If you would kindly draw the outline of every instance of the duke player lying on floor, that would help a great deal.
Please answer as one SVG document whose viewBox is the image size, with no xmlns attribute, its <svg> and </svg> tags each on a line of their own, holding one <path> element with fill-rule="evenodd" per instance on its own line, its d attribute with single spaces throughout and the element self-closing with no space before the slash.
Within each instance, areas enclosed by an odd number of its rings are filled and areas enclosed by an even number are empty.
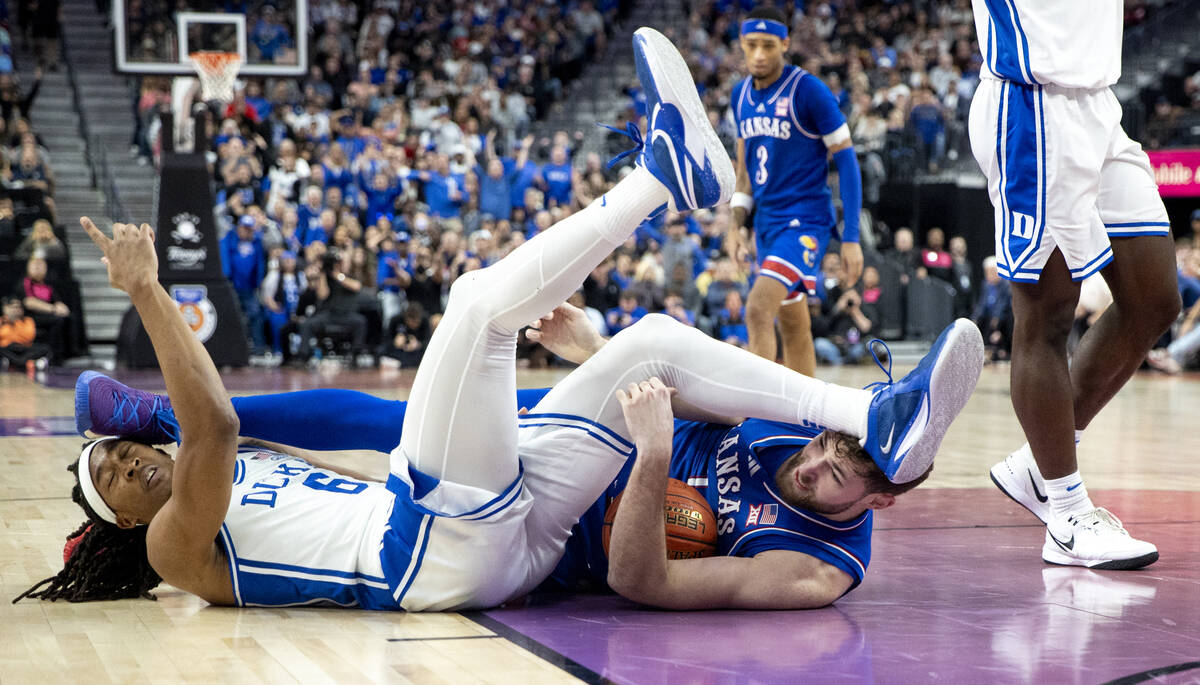
<svg viewBox="0 0 1200 685">
<path fill-rule="evenodd" d="M 801 456 L 791 456 L 805 435 L 796 435 L 788 452 L 749 445 L 767 434 L 695 426 L 685 431 L 694 463 L 678 467 L 679 476 L 706 476 L 717 495 L 745 495 L 730 534 L 749 523 L 750 506 L 782 505 L 767 515 L 798 526 L 797 533 L 867 525 L 866 510 L 891 504 L 893 494 L 869 491 L 868 483 L 908 484 L 928 472 L 946 429 L 968 399 L 983 363 L 979 331 L 966 320 L 951 325 L 919 367 L 899 382 L 868 391 L 828 385 L 711 338 L 662 315 L 649 316 L 606 343 L 580 335 L 581 312 L 556 307 L 653 211 L 717 205 L 732 193 L 733 168 L 702 108 L 683 59 L 660 33 L 641 28 L 633 39 L 638 71 L 647 95 L 651 127 L 636 170 L 598 201 L 488 267 L 460 278 L 414 379 L 402 424 L 358 426 L 346 435 L 390 452 L 387 483 L 368 483 L 281 453 L 237 454 L 240 421 L 211 361 L 159 284 L 151 228 L 116 224 L 110 240 L 85 218 L 84 227 L 106 255 L 111 283 L 131 295 L 158 354 L 181 441 L 175 460 L 139 441 L 112 439 L 90 443 L 78 457 L 76 497 L 94 523 L 62 573 L 25 594 L 47 598 L 83 599 L 143 594 L 148 587 L 99 572 L 108 561 L 89 535 L 141 537 L 152 575 L 215 604 L 251 606 L 331 603 L 375 609 L 446 610 L 493 606 L 532 591 L 555 572 L 573 528 L 635 454 L 613 528 L 607 582 L 632 599 L 664 607 L 804 608 L 829 604 L 859 581 L 867 553 L 797 552 L 796 534 L 758 544 L 752 532 L 741 544 L 747 555 L 669 561 L 666 557 L 662 503 L 674 456 L 675 416 L 736 424 L 733 415 L 825 427 L 849 437 L 811 442 Z M 80 385 L 82 428 L 128 434 L 162 421 L 164 401 L 89 374 Z M 542 344 L 581 364 L 517 421 L 514 354 L 516 334 L 526 323 L 540 319 Z M 365 415 L 327 404 L 311 409 L 337 421 Z M 801 514 L 806 502 L 828 514 Z"/>
</svg>

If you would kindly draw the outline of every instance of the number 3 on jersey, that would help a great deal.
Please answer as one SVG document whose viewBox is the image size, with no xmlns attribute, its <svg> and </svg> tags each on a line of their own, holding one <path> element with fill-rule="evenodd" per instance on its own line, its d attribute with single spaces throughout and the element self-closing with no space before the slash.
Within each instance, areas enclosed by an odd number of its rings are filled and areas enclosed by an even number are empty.
<svg viewBox="0 0 1200 685">
<path fill-rule="evenodd" d="M 756 150 L 755 154 L 758 162 L 757 168 L 755 172 L 755 184 L 762 187 L 767 182 L 768 174 L 766 166 L 768 155 L 768 149 L 764 146 L 759 146 Z"/>
</svg>

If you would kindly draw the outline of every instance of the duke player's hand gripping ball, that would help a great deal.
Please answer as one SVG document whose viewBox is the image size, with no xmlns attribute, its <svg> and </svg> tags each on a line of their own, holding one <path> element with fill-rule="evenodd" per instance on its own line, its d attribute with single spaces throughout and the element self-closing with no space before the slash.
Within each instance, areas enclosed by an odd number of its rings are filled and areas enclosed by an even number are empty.
<svg viewBox="0 0 1200 685">
<path fill-rule="evenodd" d="M 717 528 L 715 516 L 704 498 L 696 489 L 677 479 L 669 479 L 664 503 L 667 555 L 668 559 L 683 559 L 707 557 L 715 554 L 717 547 Z M 612 526 L 621 498 L 619 494 L 609 505 L 606 511 L 602 531 L 602 543 L 607 556 Z"/>
</svg>

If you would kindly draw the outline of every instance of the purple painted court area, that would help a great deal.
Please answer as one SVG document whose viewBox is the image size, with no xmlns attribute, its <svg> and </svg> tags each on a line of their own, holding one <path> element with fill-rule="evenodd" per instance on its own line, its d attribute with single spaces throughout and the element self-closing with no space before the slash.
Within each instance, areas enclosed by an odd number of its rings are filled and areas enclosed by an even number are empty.
<svg viewBox="0 0 1200 685">
<path fill-rule="evenodd" d="M 230 392 L 286 392 L 328 387 L 351 388 L 365 392 L 394 390 L 410 386 L 413 374 L 412 370 L 395 370 L 332 368 L 318 371 L 298 369 L 225 368 L 220 370 L 222 383 Z M 150 369 L 120 369 L 103 373 L 121 382 L 136 388 L 160 393 L 165 392 L 165 384 L 161 371 Z M 73 389 L 81 369 L 52 368 L 45 374 L 44 385 L 50 389 Z"/>
<path fill-rule="evenodd" d="M 1099 572 L 1046 565 L 1039 559 L 1044 530 L 1029 514 L 992 490 L 926 490 L 907 494 L 902 504 L 877 517 L 873 559 L 863 585 L 828 609 L 796 612 L 663 612 L 644 609 L 616 597 L 549 598 L 525 608 L 490 611 L 488 616 L 601 676 L 618 683 L 837 682 L 1100 683 L 1200 659 L 1200 494 L 1153 491 L 1097 491 L 1092 497 L 1117 512 L 1135 534 L 1158 545 L 1162 558 L 1143 572 Z M 1182 683 L 1200 680 L 1200 667 L 1158 675 L 1154 682 Z"/>
<path fill-rule="evenodd" d="M 49 417 L 11 418 L 0 418 L 0 437 L 39 437 L 76 435 L 74 417 L 49 416 Z"/>
</svg>

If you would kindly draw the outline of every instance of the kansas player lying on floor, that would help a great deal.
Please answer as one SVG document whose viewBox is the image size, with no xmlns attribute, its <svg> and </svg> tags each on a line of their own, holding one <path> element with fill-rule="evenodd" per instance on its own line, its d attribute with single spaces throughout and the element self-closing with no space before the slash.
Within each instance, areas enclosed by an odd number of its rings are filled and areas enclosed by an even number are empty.
<svg viewBox="0 0 1200 685">
<path fill-rule="evenodd" d="M 809 425 L 709 416 L 707 421 L 674 420 L 668 476 L 697 486 L 718 518 L 718 554 L 737 557 L 800 551 L 810 577 L 826 577 L 830 601 L 860 584 L 869 561 L 873 510 L 891 507 L 897 496 L 923 483 L 932 467 L 913 480 L 893 484 L 852 435 Z M 349 390 L 325 389 L 232 398 L 246 444 L 298 456 L 329 471 L 361 480 L 367 477 L 332 464 L 330 455 L 314 455 L 308 450 L 372 450 L 388 454 L 399 441 L 407 404 Z M 158 445 L 180 438 L 169 398 L 130 388 L 100 374 L 89 372 L 80 377 L 77 412 L 80 431 L 94 434 L 125 433 L 126 438 Z M 561 561 L 539 590 L 593 590 L 605 587 L 611 571 L 599 539 L 607 503 L 628 486 L 636 458 L 630 458 L 610 485 L 574 526 Z M 563 358 L 582 364 L 605 344 L 580 309 L 564 304 L 527 333 Z M 518 423 L 526 427 L 560 419 L 536 410 L 548 389 L 517 390 Z M 113 417 L 111 397 L 117 396 L 139 411 Z M 643 537 L 641 530 L 619 525 L 614 532 L 614 550 L 624 535 Z M 673 403 L 676 416 L 704 416 L 677 399 Z"/>
</svg>

